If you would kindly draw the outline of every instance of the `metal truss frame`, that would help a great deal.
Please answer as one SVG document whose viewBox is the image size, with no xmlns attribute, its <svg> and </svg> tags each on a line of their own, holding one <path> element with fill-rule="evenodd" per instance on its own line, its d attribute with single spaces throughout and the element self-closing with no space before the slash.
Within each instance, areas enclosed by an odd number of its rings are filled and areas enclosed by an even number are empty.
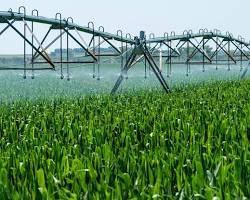
<svg viewBox="0 0 250 200">
<path fill-rule="evenodd" d="M 64 75 L 63 66 L 66 65 L 67 72 L 67 80 L 70 80 L 69 72 L 70 68 L 70 64 L 93 64 L 93 78 L 100 80 L 101 57 L 116 57 L 120 62 L 121 73 L 111 93 L 116 93 L 123 80 L 128 78 L 127 72 L 139 62 L 143 62 L 145 67 L 145 79 L 148 75 L 148 71 L 154 73 L 166 93 L 171 92 L 170 88 L 164 78 L 162 71 L 162 59 L 164 58 L 167 65 L 167 77 L 171 76 L 173 64 L 186 64 L 186 75 L 190 75 L 192 64 L 202 64 L 205 72 L 205 65 L 212 64 L 216 64 L 216 70 L 221 62 L 227 62 L 229 71 L 234 63 L 241 62 L 241 70 L 243 70 L 243 61 L 249 61 L 250 57 L 248 53 L 250 50 L 250 44 L 246 42 L 241 36 L 234 38 L 231 33 L 222 34 L 219 30 L 209 31 L 206 29 L 201 29 L 198 33 L 194 34 L 191 30 L 184 31 L 182 35 L 176 35 L 175 32 L 168 33 L 164 33 L 164 37 L 157 37 L 153 34 L 149 34 L 148 40 L 145 34 L 142 30 L 139 37 L 132 38 L 130 34 L 125 34 L 119 29 L 115 35 L 105 32 L 103 25 L 95 29 L 94 22 L 89 22 L 86 27 L 77 25 L 71 17 L 63 19 L 61 13 L 57 13 L 54 19 L 40 17 L 38 10 L 33 10 L 31 15 L 26 15 L 26 8 L 21 6 L 16 13 L 11 10 L 4 12 L 0 12 L 0 23 L 7 24 L 0 32 L 0 36 L 4 34 L 8 29 L 12 29 L 15 33 L 23 39 L 23 68 L 11 67 L 13 68 L 3 67 L 0 70 L 24 70 L 23 78 L 27 78 L 27 71 L 32 71 L 32 79 L 34 79 L 34 70 L 55 70 L 58 64 L 60 68 L 61 79 L 64 79 Z M 72 60 L 70 56 L 70 40 L 83 49 L 82 56 L 85 60 Z M 35 33 L 35 25 L 44 24 L 49 26 L 47 31 L 40 42 Z M 47 52 L 49 48 L 59 43 L 59 57 L 54 61 Z M 30 66 L 32 67 L 28 67 L 27 58 L 27 44 L 32 48 Z M 111 47 L 112 51 L 107 53 L 100 51 L 103 45 Z M 206 47 L 211 43 L 216 48 L 211 52 L 207 52 Z M 16 26 L 17 22 L 23 23 L 23 30 L 19 30 Z M 50 67 L 35 67 L 35 64 L 46 64 Z M 244 78 L 249 67 L 246 67 L 241 77 Z M 227 59 L 223 60 L 219 58 L 221 53 L 225 55 Z M 49 40 L 52 32 L 56 32 L 56 36 Z M 66 49 L 63 49 L 63 44 L 65 40 L 66 35 Z M 160 59 L 160 64 L 158 65 L 154 59 Z M 27 35 L 27 31 L 31 36 L 31 40 Z M 83 34 L 87 35 L 86 38 Z M 89 42 L 87 38 L 90 38 Z"/>
</svg>

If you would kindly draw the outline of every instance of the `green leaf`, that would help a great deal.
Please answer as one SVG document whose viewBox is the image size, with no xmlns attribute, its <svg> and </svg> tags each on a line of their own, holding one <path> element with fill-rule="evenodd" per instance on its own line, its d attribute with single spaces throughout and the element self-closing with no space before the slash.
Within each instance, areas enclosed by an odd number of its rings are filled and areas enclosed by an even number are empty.
<svg viewBox="0 0 250 200">
<path fill-rule="evenodd" d="M 8 181 L 8 173 L 6 169 L 4 168 L 3 167 L 0 171 L 0 185 L 2 185 L 6 187 L 7 187 Z"/>
<path fill-rule="evenodd" d="M 38 189 L 44 198 L 47 196 L 47 191 L 45 181 L 44 173 L 43 169 L 39 169 L 36 173 L 38 185 L 39 187 Z"/>
</svg>

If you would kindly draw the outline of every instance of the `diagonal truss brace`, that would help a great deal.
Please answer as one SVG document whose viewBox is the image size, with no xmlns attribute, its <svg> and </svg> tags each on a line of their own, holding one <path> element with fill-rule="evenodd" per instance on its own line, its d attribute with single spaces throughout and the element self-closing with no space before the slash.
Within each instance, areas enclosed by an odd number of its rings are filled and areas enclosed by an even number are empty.
<svg viewBox="0 0 250 200">
<path fill-rule="evenodd" d="M 243 49 L 236 44 L 235 43 L 233 40 L 232 43 L 236 48 L 235 53 L 234 51 L 234 55 L 237 51 L 237 50 L 242 54 L 240 55 L 245 56 L 246 59 L 249 60 L 249 56 L 243 51 Z"/>
<path fill-rule="evenodd" d="M 180 52 L 178 51 L 177 47 L 174 47 L 174 48 L 165 42 L 162 43 L 165 44 L 172 52 L 176 52 L 177 55 L 180 56 Z"/>
<path fill-rule="evenodd" d="M 186 43 L 188 41 L 182 41 L 180 40 L 174 48 L 175 49 L 177 50 L 182 48 Z M 167 58 L 166 63 L 169 63 L 171 57 L 173 57 L 173 54 L 177 51 L 173 51 L 171 47 L 170 52 L 168 59 Z M 178 53 L 178 56 L 182 55 L 180 54 L 182 53 Z M 182 44 L 180 43 L 183 42 Z"/>
<path fill-rule="evenodd" d="M 84 45 L 79 42 L 73 35 L 69 33 L 69 31 L 64 29 L 74 41 L 86 51 L 95 61 L 96 63 L 97 59 L 97 56 L 96 58 L 95 52 L 92 51 L 89 44 L 88 46 L 86 42 L 84 39 L 77 29 L 76 28 L 74 29 L 78 36 L 84 44 Z M 93 49 L 94 51 L 94 48 Z"/>
<path fill-rule="evenodd" d="M 114 45 L 106 38 L 105 37 L 101 37 L 115 50 L 118 54 L 122 54 L 124 52 L 122 52 Z"/>
<path fill-rule="evenodd" d="M 57 40 L 65 34 L 65 32 L 60 33 L 52 42 L 51 42 L 45 47 L 44 48 L 45 51 L 49 49 Z M 52 29 L 50 27 L 49 29 L 45 35 L 41 43 L 41 45 L 43 45 Z M 39 57 L 39 54 L 36 52 L 33 57 L 33 61 Z M 40 50 L 40 46 L 38 49 Z"/>
<path fill-rule="evenodd" d="M 52 67 L 52 69 L 55 69 L 55 65 L 44 55 L 41 51 L 32 44 L 32 42 L 27 39 L 14 25 L 5 18 L 4 17 L 0 17 L 5 21 L 6 21 L 7 24 L 21 37 L 32 47 L 34 48 L 39 55 L 43 57 L 43 59 L 45 59 L 49 65 L 50 64 Z"/>
<path fill-rule="evenodd" d="M 2 30 L 0 33 L 0 35 L 1 35 L 10 28 L 10 25 L 9 24 L 3 29 Z M 12 25 L 14 24 L 16 20 L 12 20 L 14 21 L 10 22 Z"/>
<path fill-rule="evenodd" d="M 42 44 L 41 44 L 37 38 L 32 30 L 24 19 L 23 20 L 24 24 L 25 24 L 32 36 L 35 40 L 39 47 L 38 49 L 40 50 L 41 49 L 42 50 L 41 53 L 44 53 L 47 59 L 52 63 L 53 63 L 52 59 L 50 58 Z"/>
<path fill-rule="evenodd" d="M 218 46 L 231 60 L 236 64 L 237 63 L 235 59 L 229 54 L 231 53 L 226 51 L 228 50 L 225 50 L 223 46 L 220 45 L 222 44 L 219 44 L 213 37 L 212 39 L 217 46 L 218 44 Z M 230 42 L 229 40 L 228 42 Z"/>
<path fill-rule="evenodd" d="M 188 63 L 199 51 L 209 62 L 210 63 L 212 62 L 211 58 L 207 55 L 206 51 L 203 46 L 207 44 L 209 40 L 208 39 L 205 43 L 204 41 L 204 37 L 198 44 L 197 47 L 190 39 L 189 41 L 190 43 L 195 49 L 189 57 L 187 61 Z"/>
<path fill-rule="evenodd" d="M 69 30 L 64 28 L 63 30 L 74 40 L 77 44 L 87 52 L 88 52 L 91 57 L 92 57 L 95 62 L 97 62 L 97 58 L 95 54 L 88 50 L 90 49 L 87 48 L 73 36 L 69 31 Z"/>
</svg>

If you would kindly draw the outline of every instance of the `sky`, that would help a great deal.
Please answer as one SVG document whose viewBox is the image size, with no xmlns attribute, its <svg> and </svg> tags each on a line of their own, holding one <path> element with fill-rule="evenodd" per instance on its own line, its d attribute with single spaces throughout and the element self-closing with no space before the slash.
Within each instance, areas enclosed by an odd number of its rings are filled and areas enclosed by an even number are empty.
<svg viewBox="0 0 250 200">
<path fill-rule="evenodd" d="M 1 2 L 0 11 L 7 11 L 10 7 L 16 12 L 19 6 L 24 5 L 27 9 L 27 13 L 30 14 L 32 9 L 38 9 L 41 16 L 54 18 L 56 12 L 62 12 L 64 19 L 70 16 L 74 18 L 75 23 L 82 25 L 86 25 L 89 21 L 93 21 L 97 27 L 101 25 L 105 27 L 105 31 L 116 34 L 116 30 L 121 29 L 125 33 L 130 33 L 135 36 L 139 34 L 139 31 L 144 30 L 148 34 L 152 32 L 157 36 L 163 36 L 164 32 L 169 32 L 174 31 L 180 34 L 186 29 L 191 29 L 195 32 L 198 32 L 200 28 L 206 28 L 209 30 L 218 29 L 224 32 L 229 31 L 235 36 L 242 35 L 248 42 L 250 39 L 250 28 L 248 24 L 250 3 L 250 0 L 162 0 L 127 0 L 123 1 L 115 0 L 62 0 L 10 0 Z M 0 54 L 15 53 L 21 51 L 22 42 L 18 45 L 21 41 L 17 40 L 12 32 L 6 36 L 0 36 Z"/>
</svg>

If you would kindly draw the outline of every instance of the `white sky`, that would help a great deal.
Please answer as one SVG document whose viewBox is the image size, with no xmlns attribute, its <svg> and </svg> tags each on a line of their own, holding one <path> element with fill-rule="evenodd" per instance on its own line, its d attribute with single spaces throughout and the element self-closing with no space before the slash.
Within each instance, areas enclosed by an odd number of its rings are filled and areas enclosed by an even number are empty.
<svg viewBox="0 0 250 200">
<path fill-rule="evenodd" d="M 5 11 L 11 8 L 16 11 L 18 7 L 22 5 L 26 6 L 28 15 L 34 7 L 39 10 L 41 16 L 53 18 L 56 12 L 62 12 L 64 18 L 72 16 L 75 22 L 81 25 L 86 25 L 90 21 L 94 21 L 97 26 L 104 25 L 105 31 L 116 34 L 116 30 L 121 29 L 126 33 L 128 32 L 134 35 L 138 35 L 140 30 L 145 30 L 147 34 L 153 32 L 158 36 L 162 36 L 164 32 L 170 32 L 174 30 L 178 33 L 182 33 L 186 29 L 193 29 L 195 33 L 201 28 L 207 28 L 211 30 L 215 28 L 225 31 L 231 31 L 235 36 L 242 35 L 248 42 L 250 39 L 249 14 L 250 0 L 163 0 L 156 0 L 152 1 L 146 0 L 126 0 L 122 1 L 116 0 L 50 0 L 10 0 L 6 1 L 2 0 L 0 10 Z M 0 54 L 18 51 L 17 43 L 11 33 L 8 38 L 1 39 L 0 35 Z"/>
</svg>

